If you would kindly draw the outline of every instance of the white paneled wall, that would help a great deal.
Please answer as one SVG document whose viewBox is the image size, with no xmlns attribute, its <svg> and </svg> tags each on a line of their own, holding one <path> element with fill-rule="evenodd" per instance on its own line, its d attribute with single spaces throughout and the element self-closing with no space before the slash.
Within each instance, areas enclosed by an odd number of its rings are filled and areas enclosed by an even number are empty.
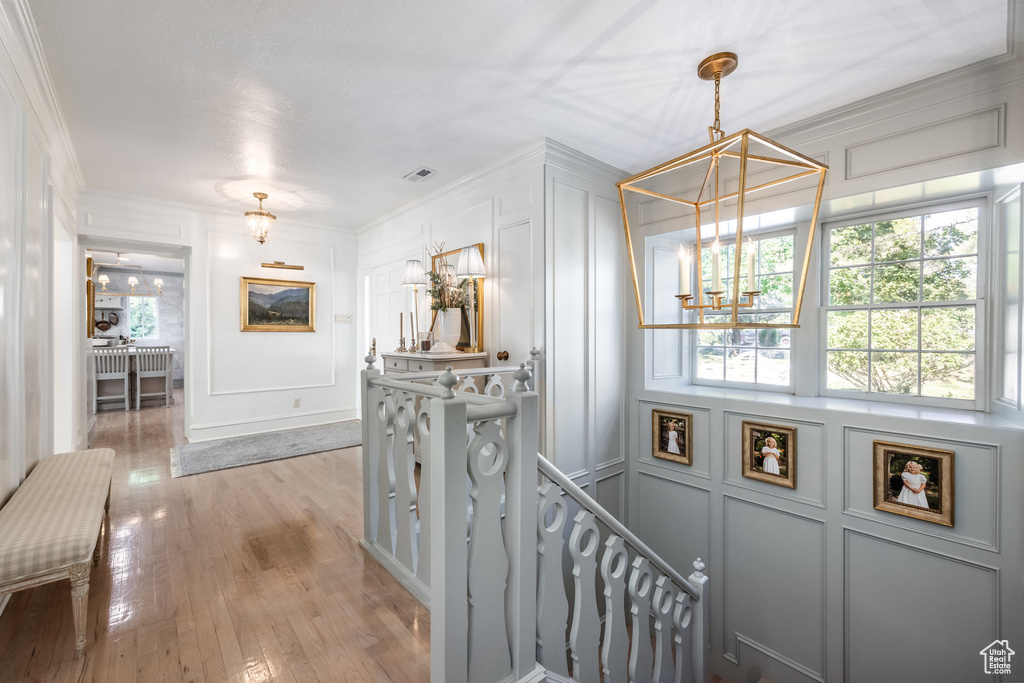
<svg viewBox="0 0 1024 683">
<path fill-rule="evenodd" d="M 482 241 L 488 276 L 484 282 L 484 345 L 489 365 L 500 365 L 495 353 L 507 350 L 510 365 L 529 359 L 532 347 L 540 350 L 544 368 L 536 381 L 544 404 L 542 449 L 562 468 L 621 517 L 625 503 L 623 396 L 624 376 L 623 284 L 626 274 L 620 213 L 614 184 L 626 174 L 546 139 L 530 146 L 360 229 L 360 274 L 369 276 L 371 311 L 361 311 L 359 321 L 371 329 L 360 332 L 360 338 L 377 338 L 378 351 L 391 350 L 398 345 L 398 314 L 411 308 L 411 289 L 398 285 L 406 258 L 420 258 L 429 265 L 429 246 L 443 242 L 447 251 Z M 428 300 L 421 290 L 421 307 L 426 312 Z M 424 314 L 423 327 L 429 326 L 429 314 Z"/>
<path fill-rule="evenodd" d="M 4 503 L 32 467 L 53 450 L 53 415 L 51 269 L 55 209 L 63 216 L 74 216 L 74 207 L 65 200 L 77 196 L 83 181 L 44 66 L 40 62 L 41 51 L 36 33 L 21 3 L 0 3 L 0 148 L 0 504 Z M 68 430 L 78 432 L 73 415 Z"/>
</svg>

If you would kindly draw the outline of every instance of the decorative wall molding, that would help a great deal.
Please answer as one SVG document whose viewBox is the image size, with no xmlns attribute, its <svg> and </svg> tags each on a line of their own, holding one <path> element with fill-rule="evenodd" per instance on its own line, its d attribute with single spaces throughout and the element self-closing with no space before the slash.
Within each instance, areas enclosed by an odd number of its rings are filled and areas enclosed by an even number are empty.
<svg viewBox="0 0 1024 683">
<path fill-rule="evenodd" d="M 193 424 L 191 428 L 193 433 L 189 442 L 204 441 L 223 437 L 219 434 L 203 434 L 204 431 L 222 430 L 225 428 L 259 424 L 268 428 L 246 430 L 238 432 L 232 432 L 229 436 L 238 436 L 265 433 L 285 429 L 310 426 L 314 426 L 352 419 L 356 418 L 356 407 L 347 407 L 343 408 L 318 410 L 226 421 L 215 423 Z M 317 418 L 312 420 L 306 418 Z"/>
<path fill-rule="evenodd" d="M 946 118 L 936 122 L 912 127 L 896 133 L 847 146 L 845 150 L 845 176 L 846 180 L 892 171 L 996 148 L 1005 147 L 1005 129 L 1006 103 L 969 113 Z"/>
<path fill-rule="evenodd" d="M 152 214 L 147 215 L 139 214 L 115 214 L 111 213 L 103 214 L 88 210 L 83 212 L 83 227 L 91 233 L 96 231 L 105 232 L 126 232 L 141 235 L 180 239 L 184 236 L 184 228 L 181 222 L 173 220 L 163 220 L 159 217 Z"/>
</svg>

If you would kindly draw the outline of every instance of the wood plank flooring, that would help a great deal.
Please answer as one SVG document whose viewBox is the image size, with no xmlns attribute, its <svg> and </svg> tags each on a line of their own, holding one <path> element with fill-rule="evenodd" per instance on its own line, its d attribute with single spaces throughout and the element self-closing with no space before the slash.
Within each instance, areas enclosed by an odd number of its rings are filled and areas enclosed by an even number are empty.
<svg viewBox="0 0 1024 683">
<path fill-rule="evenodd" d="M 91 574 L 86 655 L 75 660 L 69 587 L 66 581 L 16 593 L 0 618 L 0 681 L 94 682 L 293 683 L 357 681 L 429 681 L 429 613 L 356 544 L 362 531 L 360 449 L 352 448 L 175 479 L 169 477 L 169 447 L 183 443 L 183 396 L 178 392 L 173 406 L 100 413 L 94 447 L 110 447 L 116 450 L 109 524 L 105 527 L 100 564 Z"/>
</svg>

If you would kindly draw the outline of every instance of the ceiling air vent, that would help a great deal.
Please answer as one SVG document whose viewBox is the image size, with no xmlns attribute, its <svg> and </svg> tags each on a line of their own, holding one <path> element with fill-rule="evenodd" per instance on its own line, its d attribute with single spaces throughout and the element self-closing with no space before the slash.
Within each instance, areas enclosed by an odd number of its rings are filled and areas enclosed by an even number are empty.
<svg viewBox="0 0 1024 683">
<path fill-rule="evenodd" d="M 404 176 L 404 178 L 413 182 L 417 182 L 432 176 L 436 173 L 436 171 L 425 167 L 422 167 Z"/>
</svg>

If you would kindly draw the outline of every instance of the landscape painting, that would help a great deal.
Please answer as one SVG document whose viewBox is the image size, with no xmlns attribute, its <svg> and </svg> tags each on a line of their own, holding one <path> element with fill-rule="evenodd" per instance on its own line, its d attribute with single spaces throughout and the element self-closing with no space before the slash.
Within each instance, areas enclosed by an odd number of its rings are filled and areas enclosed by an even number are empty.
<svg viewBox="0 0 1024 683">
<path fill-rule="evenodd" d="M 315 332 L 315 283 L 241 277 L 240 305 L 241 331 L 286 332 Z"/>
</svg>

